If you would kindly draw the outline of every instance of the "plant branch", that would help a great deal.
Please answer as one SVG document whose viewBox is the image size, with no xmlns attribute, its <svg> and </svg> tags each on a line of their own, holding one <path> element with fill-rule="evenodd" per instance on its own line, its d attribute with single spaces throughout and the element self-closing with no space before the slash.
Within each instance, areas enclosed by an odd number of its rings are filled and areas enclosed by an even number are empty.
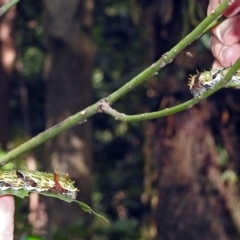
<svg viewBox="0 0 240 240">
<path fill-rule="evenodd" d="M 0 165 L 3 165 L 15 158 L 32 149 L 36 147 L 50 139 L 58 135 L 65 130 L 74 126 L 87 120 L 87 118 L 95 114 L 100 111 L 104 111 L 109 114 L 106 109 L 106 105 L 110 105 L 117 100 L 137 86 L 148 79 L 151 76 L 157 73 L 157 71 L 173 60 L 187 45 L 191 44 L 191 42 L 200 37 L 203 32 L 211 22 L 218 18 L 223 11 L 227 8 L 229 0 L 224 0 L 224 2 L 214 11 L 207 17 L 203 21 L 203 22 L 188 35 L 184 39 L 168 52 L 163 55 L 157 62 L 153 64 L 130 81 L 122 87 L 110 95 L 103 101 L 98 102 L 80 112 L 79 112 L 33 138 L 16 148 L 9 152 L 0 159 Z M 174 112 L 182 111 L 188 107 L 192 106 L 201 100 L 202 98 L 198 99 L 193 99 L 185 103 L 179 105 L 175 107 L 171 108 L 173 110 L 166 109 L 160 115 L 159 112 L 153 113 L 149 113 L 145 114 L 144 118 L 140 120 L 145 120 L 158 117 L 165 116 Z M 1 9 L 6 12 L 6 4 L 8 8 L 8 9 L 20 0 L 13 0 L 4 5 Z M 126 121 L 135 121 L 136 117 L 132 116 L 125 116 Z M 117 115 L 123 118 L 123 114 Z M 204 94 L 203 96 L 208 97 Z M 140 119 L 137 117 L 138 121 Z"/>
<path fill-rule="evenodd" d="M 164 110 L 148 113 L 133 115 L 126 115 L 122 113 L 117 112 L 115 109 L 111 108 L 109 103 L 106 100 L 101 102 L 100 104 L 101 111 L 113 117 L 117 120 L 119 120 L 127 122 L 132 122 L 149 120 L 151 119 L 158 118 L 176 113 L 192 107 L 199 102 L 213 94 L 215 92 L 224 87 L 235 87 L 240 85 L 238 84 L 229 83 L 233 75 L 240 67 L 240 57 L 236 62 L 231 68 L 223 79 L 219 82 L 211 89 L 207 91 L 200 97 L 196 97 L 188 101 L 173 107 L 164 109 Z"/>
<path fill-rule="evenodd" d="M 218 25 L 226 19 L 227 18 L 223 15 L 221 15 L 211 23 L 204 31 L 202 35 L 206 34 L 207 32 L 211 30 L 211 29 L 217 25 Z"/>
<path fill-rule="evenodd" d="M 4 165 L 8 162 L 15 158 L 32 149 L 40 145 L 50 139 L 58 135 L 65 130 L 74 126 L 75 125 L 84 123 L 87 119 L 88 118 L 98 112 L 98 102 L 87 108 L 66 119 L 58 124 L 50 128 L 33 138 L 16 148 L 12 150 L 5 155 L 1 158 L 0 159 L 0 165 Z"/>
<path fill-rule="evenodd" d="M 160 59 L 135 77 L 119 89 L 106 98 L 107 102 L 111 104 L 123 96 L 127 93 L 132 90 L 137 86 L 145 81 L 150 77 L 155 74 L 162 68 L 167 64 L 172 62 L 175 57 L 186 47 L 191 44 L 194 40 L 199 38 L 203 33 L 208 26 L 218 18 L 228 6 L 228 4 L 229 0 L 226 0 L 221 4 L 208 16 L 189 34 L 174 47 L 168 52 L 164 54 L 163 55 Z M 216 21 L 215 24 L 217 23 Z"/>
<path fill-rule="evenodd" d="M 0 17 L 4 15 L 10 8 L 17 4 L 20 0 L 10 0 L 10 1 L 3 5 L 0 9 Z"/>
</svg>

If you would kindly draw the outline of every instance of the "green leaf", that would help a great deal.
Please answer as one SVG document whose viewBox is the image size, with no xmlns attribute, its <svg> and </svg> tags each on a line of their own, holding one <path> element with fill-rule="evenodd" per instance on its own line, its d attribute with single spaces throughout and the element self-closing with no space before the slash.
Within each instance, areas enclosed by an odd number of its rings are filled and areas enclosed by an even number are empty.
<svg viewBox="0 0 240 240">
<path fill-rule="evenodd" d="M 91 209 L 88 205 L 80 201 L 75 200 L 61 195 L 55 194 L 57 193 L 45 192 L 37 192 L 40 194 L 49 197 L 54 197 L 60 199 L 69 203 L 74 202 L 78 204 L 82 209 L 82 210 L 91 214 L 95 214 L 98 217 L 108 222 L 108 220 L 104 217 L 102 215 L 98 214 Z M 29 192 L 25 190 L 3 190 L 5 191 L 0 191 L 0 196 L 9 195 L 9 194 L 24 199 L 22 198 L 27 197 L 29 196 Z"/>
</svg>

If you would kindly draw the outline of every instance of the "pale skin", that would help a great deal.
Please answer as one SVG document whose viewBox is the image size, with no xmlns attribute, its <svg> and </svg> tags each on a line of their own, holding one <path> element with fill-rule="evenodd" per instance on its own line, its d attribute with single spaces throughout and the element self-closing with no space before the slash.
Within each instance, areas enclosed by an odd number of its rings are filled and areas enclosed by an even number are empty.
<svg viewBox="0 0 240 240">
<path fill-rule="evenodd" d="M 228 8 L 224 13 L 224 16 L 227 18 L 224 21 L 212 30 L 211 45 L 211 49 L 215 60 L 213 64 L 213 68 L 228 67 L 232 65 L 240 56 L 240 0 L 235 0 Z M 208 15 L 223 1 L 219 0 L 210 0 L 208 8 Z"/>
<path fill-rule="evenodd" d="M 0 240 L 11 240 L 13 239 L 14 221 L 14 208 L 15 210 L 14 200 L 13 196 L 9 195 L 4 196 L 0 197 L 0 236 Z"/>
<path fill-rule="evenodd" d="M 227 67 L 232 65 L 240 56 L 240 0 L 235 0 L 233 4 L 226 10 L 224 14 L 227 18 L 221 24 L 214 28 L 212 32 L 211 45 L 211 49 L 214 56 L 215 60 L 213 64 L 213 68 L 223 67 Z M 0 197 L 0 240 L 13 240 L 14 220 L 14 199 L 11 195 L 8 195 Z M 209 0 L 208 13 L 209 14 L 220 4 L 221 0 Z"/>
</svg>

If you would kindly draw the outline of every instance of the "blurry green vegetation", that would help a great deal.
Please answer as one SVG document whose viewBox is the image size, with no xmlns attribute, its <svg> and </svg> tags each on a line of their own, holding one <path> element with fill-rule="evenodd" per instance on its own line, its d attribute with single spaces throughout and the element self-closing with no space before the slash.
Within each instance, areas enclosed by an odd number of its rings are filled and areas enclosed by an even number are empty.
<svg viewBox="0 0 240 240">
<path fill-rule="evenodd" d="M 23 68 L 22 72 L 25 78 L 32 78 L 37 75 L 41 73 L 42 73 L 43 64 L 44 58 L 44 53 L 39 48 L 32 46 L 34 47 L 28 47 L 24 53 L 22 58 Z"/>
<path fill-rule="evenodd" d="M 139 239 L 141 219 L 149 208 L 142 206 L 140 198 L 143 191 L 143 158 L 141 149 L 143 141 L 143 123 L 128 124 L 115 121 L 109 117 L 102 115 L 98 115 L 93 118 L 94 132 L 94 176 L 93 209 L 107 217 L 110 223 L 106 224 L 96 218 L 91 229 L 84 229 L 83 221 L 74 224 L 69 231 L 70 235 L 65 236 L 60 230 L 53 235 L 54 239 L 68 239 L 74 236 L 81 238 L 94 234 L 99 239 Z M 11 101 L 12 121 L 12 140 L 15 146 L 27 139 L 20 140 L 21 136 L 28 135 L 34 136 L 44 130 L 44 104 L 45 94 L 43 78 L 43 64 L 45 55 L 42 20 L 42 5 L 40 0 L 35 4 L 28 0 L 18 3 L 18 18 L 16 22 L 16 43 L 18 54 L 17 70 L 13 79 L 13 87 Z M 96 57 L 96 66 L 93 76 L 94 97 L 93 102 L 107 95 L 118 88 L 125 82 L 145 67 L 147 51 L 143 51 L 143 35 L 147 33 L 139 26 L 135 26 L 132 19 L 130 1 L 105 1 L 96 4 L 95 15 L 94 40 L 98 49 Z M 42 239 L 31 235 L 31 228 L 27 220 L 28 213 L 27 200 L 16 199 L 16 222 L 15 226 L 16 236 L 21 236 L 25 239 Z M 24 132 L 22 128 L 25 120 L 21 111 L 21 101 L 18 89 L 23 86 L 28 89 L 28 110 L 31 124 L 29 132 Z M 144 89 L 135 91 L 134 95 L 128 96 L 116 106 L 129 112 L 141 111 L 136 103 L 140 101 Z M 42 151 L 37 149 L 33 152 L 40 161 L 39 166 L 41 166 Z"/>
</svg>

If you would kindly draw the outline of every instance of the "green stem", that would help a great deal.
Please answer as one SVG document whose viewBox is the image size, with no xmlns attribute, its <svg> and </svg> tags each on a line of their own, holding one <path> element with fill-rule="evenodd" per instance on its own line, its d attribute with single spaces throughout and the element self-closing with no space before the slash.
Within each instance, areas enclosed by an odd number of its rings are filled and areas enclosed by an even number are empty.
<svg viewBox="0 0 240 240">
<path fill-rule="evenodd" d="M 239 86 L 236 84 L 234 85 L 233 83 L 229 84 L 230 81 L 233 75 L 240 67 L 240 58 L 239 58 L 234 65 L 233 65 L 224 78 L 211 89 L 205 92 L 201 97 L 197 97 L 176 106 L 159 111 L 150 113 L 139 114 L 135 115 L 126 115 L 122 113 L 120 113 L 115 110 L 111 108 L 107 102 L 102 102 L 101 107 L 102 111 L 118 120 L 129 122 L 143 121 L 161 117 L 173 114 L 184 110 L 192 107 L 196 104 L 204 99 L 205 99 L 220 89 L 226 86 L 231 86 L 231 87 L 235 86 Z"/>
<path fill-rule="evenodd" d="M 3 5 L 0 9 L 0 16 L 2 16 L 12 7 L 17 4 L 20 0 L 10 0 L 10 1 Z"/>
<path fill-rule="evenodd" d="M 223 11 L 228 7 L 228 0 L 225 0 L 221 5 L 207 17 L 188 35 L 174 47 L 168 52 L 163 55 L 160 59 L 131 80 L 122 87 L 113 93 L 108 97 L 106 98 L 107 102 L 112 103 L 114 102 L 130 91 L 153 75 L 157 73 L 158 71 L 159 70 L 167 64 L 171 62 L 186 46 L 190 45 L 193 41 L 201 36 L 204 31 L 214 20 L 218 18 Z"/>
<path fill-rule="evenodd" d="M 228 4 L 228 0 L 226 0 L 212 13 L 196 28 L 179 43 L 171 50 L 167 53 L 162 56 L 157 62 L 153 64 L 130 81 L 122 87 L 110 95 L 105 99 L 105 106 L 109 105 L 117 100 L 137 86 L 148 79 L 148 78 L 154 74 L 161 68 L 172 61 L 172 59 L 194 40 L 200 37 L 202 33 L 212 21 L 213 21 L 227 8 Z M 95 114 L 99 111 L 102 106 L 104 101 L 99 102 L 94 104 L 83 111 L 79 112 L 60 123 L 45 131 L 16 148 L 9 152 L 0 159 L 0 165 L 3 165 L 15 158 L 47 141 L 48 140 L 58 135 L 65 130 L 73 126 L 83 122 L 89 117 Z M 158 115 L 158 113 L 148 113 L 148 116 L 154 115 L 156 117 L 164 116 L 173 112 L 181 111 L 189 106 L 199 102 L 200 99 L 194 99 L 175 107 L 172 112 L 166 109 L 164 115 Z M 150 119 L 154 117 L 146 117 L 139 119 L 138 116 L 137 121 Z M 12 0 L 11 4 L 19 2 L 16 0 Z M 137 119 L 133 116 L 128 117 L 134 121 L 134 119 Z M 124 114 L 120 114 L 122 118 Z M 5 8 L 6 3 L 3 7 Z"/>
<path fill-rule="evenodd" d="M 226 18 L 226 17 L 222 15 L 220 16 L 211 23 L 204 31 L 202 35 L 206 34 L 207 32 L 211 30 L 211 29 L 219 24 L 225 20 Z"/>
<path fill-rule="evenodd" d="M 16 148 L 12 150 L 5 155 L 1 158 L 0 159 L 0 165 L 4 165 L 8 162 L 15 158 L 32 149 L 40 145 L 50 139 L 58 135 L 65 130 L 75 125 L 85 123 L 86 119 L 98 112 L 99 108 L 98 107 L 98 103 L 96 103 L 91 106 L 83 110 L 68 118 L 56 125 L 50 128 L 33 138 Z"/>
</svg>

